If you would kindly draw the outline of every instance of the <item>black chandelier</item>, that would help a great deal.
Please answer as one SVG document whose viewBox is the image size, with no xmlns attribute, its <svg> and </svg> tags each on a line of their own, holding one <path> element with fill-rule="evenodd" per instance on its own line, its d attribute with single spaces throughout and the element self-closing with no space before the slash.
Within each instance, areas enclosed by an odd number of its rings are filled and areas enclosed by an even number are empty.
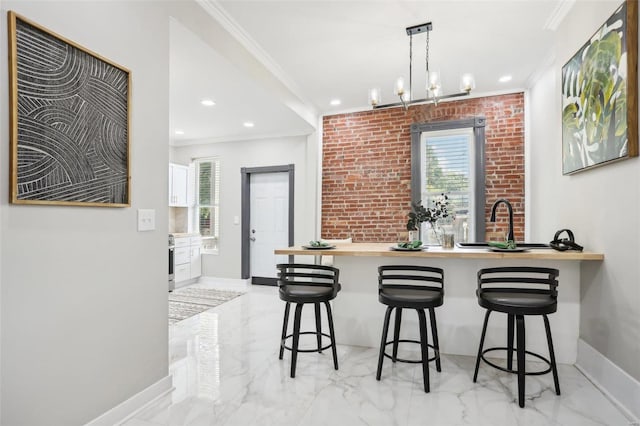
<svg viewBox="0 0 640 426">
<path fill-rule="evenodd" d="M 406 111 L 411 104 L 424 103 L 433 103 L 437 105 L 438 101 L 446 99 L 469 95 L 471 91 L 475 88 L 475 81 L 472 74 L 466 73 L 461 76 L 460 83 L 460 92 L 447 95 L 442 95 L 442 87 L 440 77 L 440 72 L 429 69 L 429 35 L 433 28 L 432 23 L 428 22 L 423 24 L 407 27 L 406 31 L 410 41 L 409 46 L 409 82 L 408 89 L 405 88 L 405 80 L 401 77 L 397 79 L 394 90 L 395 95 L 399 97 L 399 102 L 385 104 L 381 104 L 380 88 L 373 88 L 369 90 L 369 104 L 375 109 L 403 106 Z M 425 84 L 426 97 L 421 99 L 413 99 L 412 94 L 412 79 L 413 35 L 426 33 L 426 55 L 425 59 L 426 77 L 426 86 Z"/>
</svg>

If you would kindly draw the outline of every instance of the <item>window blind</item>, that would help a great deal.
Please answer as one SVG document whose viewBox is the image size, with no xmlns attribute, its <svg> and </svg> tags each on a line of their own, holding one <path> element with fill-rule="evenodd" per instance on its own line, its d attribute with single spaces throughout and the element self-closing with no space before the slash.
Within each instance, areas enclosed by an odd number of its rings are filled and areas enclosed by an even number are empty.
<svg viewBox="0 0 640 426">
<path fill-rule="evenodd" d="M 473 188 L 473 174 L 471 158 L 471 143 L 469 135 L 465 134 L 429 137 L 426 138 L 425 162 L 426 166 L 426 191 L 422 199 L 426 201 L 425 206 L 431 206 L 431 200 L 443 193 L 447 194 L 452 207 L 457 214 L 471 214 L 471 199 Z"/>
<path fill-rule="evenodd" d="M 220 163 L 218 159 L 201 159 L 197 161 L 197 186 L 198 186 L 196 203 L 197 207 L 197 221 L 200 234 L 204 237 L 219 237 L 219 211 L 220 189 Z"/>
</svg>

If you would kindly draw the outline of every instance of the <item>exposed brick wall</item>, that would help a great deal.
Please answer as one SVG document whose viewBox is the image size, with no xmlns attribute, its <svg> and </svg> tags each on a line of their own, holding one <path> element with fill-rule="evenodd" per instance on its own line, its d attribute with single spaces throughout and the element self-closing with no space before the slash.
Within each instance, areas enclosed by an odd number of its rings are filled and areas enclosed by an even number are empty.
<svg viewBox="0 0 640 426">
<path fill-rule="evenodd" d="M 408 111 L 398 108 L 325 116 L 323 120 L 322 234 L 322 238 L 353 238 L 354 242 L 395 242 L 399 233 L 406 231 L 406 223 L 411 201 L 411 145 L 410 124 L 443 121 L 483 116 L 487 118 L 485 127 L 486 193 L 485 213 L 488 234 L 495 231 L 506 232 L 507 210 L 502 205 L 498 211 L 498 226 L 488 222 L 491 206 L 496 199 L 507 198 L 513 204 L 516 239 L 522 241 L 524 237 L 524 98 L 522 93 L 441 103 L 437 107 L 431 104 L 411 106 Z"/>
</svg>

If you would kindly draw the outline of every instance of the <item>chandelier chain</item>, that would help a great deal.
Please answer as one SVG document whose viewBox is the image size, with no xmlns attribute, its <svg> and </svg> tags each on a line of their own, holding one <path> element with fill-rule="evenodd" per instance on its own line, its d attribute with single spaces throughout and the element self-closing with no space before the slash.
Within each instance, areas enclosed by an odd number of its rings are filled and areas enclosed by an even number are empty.
<svg viewBox="0 0 640 426">
<path fill-rule="evenodd" d="M 413 35 L 410 35 L 410 39 L 409 60 L 409 100 L 413 99 L 412 98 L 412 45 Z"/>
<path fill-rule="evenodd" d="M 426 50 L 425 57 L 426 75 L 427 80 L 429 77 L 429 40 L 430 40 L 429 36 L 429 32 L 427 32 L 426 37 Z"/>
</svg>

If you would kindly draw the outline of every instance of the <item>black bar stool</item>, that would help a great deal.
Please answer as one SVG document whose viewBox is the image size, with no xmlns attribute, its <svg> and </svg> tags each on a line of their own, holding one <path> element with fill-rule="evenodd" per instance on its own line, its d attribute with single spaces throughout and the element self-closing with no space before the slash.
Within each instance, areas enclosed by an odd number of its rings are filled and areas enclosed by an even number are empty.
<svg viewBox="0 0 640 426">
<path fill-rule="evenodd" d="M 430 267 L 410 265 L 379 266 L 379 301 L 387 306 L 384 322 L 380 348 L 376 379 L 380 381 L 384 357 L 390 358 L 393 362 L 422 363 L 424 388 L 425 392 L 430 391 L 428 362 L 435 360 L 437 372 L 441 372 L 440 354 L 435 313 L 434 308 L 443 305 L 444 286 L 444 274 L 442 269 Z M 420 340 L 408 340 L 399 338 L 403 308 L 416 309 L 419 321 Z M 415 343 L 421 345 L 421 359 L 417 360 L 399 359 L 397 355 L 399 343 Z M 396 308 L 393 340 L 387 341 L 387 337 L 391 313 Z M 425 309 L 429 310 L 431 329 L 434 345 L 429 345 L 426 324 Z M 432 358 L 428 358 L 428 347 L 432 348 L 436 354 Z M 392 344 L 392 355 L 386 354 L 386 346 Z"/>
<path fill-rule="evenodd" d="M 525 406 L 525 375 L 540 375 L 552 372 L 555 386 L 556 394 L 560 396 L 560 388 L 549 322 L 547 315 L 557 311 L 557 291 L 559 271 L 555 269 L 536 267 L 498 267 L 478 270 L 477 296 L 479 305 L 487 310 L 484 321 L 476 363 L 473 381 L 476 382 L 481 359 L 489 365 L 502 371 L 517 374 L 518 378 L 518 399 L 520 408 Z M 525 325 L 524 316 L 533 315 L 543 316 L 549 353 L 549 360 L 534 352 L 527 351 L 525 347 Z M 507 347 L 494 347 L 483 350 L 484 341 L 489 317 L 492 311 L 507 313 Z M 525 353 L 545 362 L 550 367 L 546 370 L 527 372 L 525 366 Z M 507 369 L 495 364 L 485 358 L 486 353 L 499 350 L 507 350 Z M 516 346 L 517 368 L 513 371 L 513 355 L 514 321 L 516 330 L 517 340 Z"/>
<path fill-rule="evenodd" d="M 286 302 L 280 346 L 279 359 L 283 359 L 284 349 L 290 350 L 292 354 L 291 369 L 291 378 L 295 377 L 296 364 L 298 352 L 320 352 L 331 347 L 333 355 L 334 368 L 338 370 L 338 364 L 332 314 L 329 301 L 335 298 L 341 287 L 338 281 L 339 277 L 339 270 L 333 267 L 320 265 L 306 264 L 277 264 L 279 272 L 278 281 L 280 299 Z M 315 312 L 316 331 L 300 331 L 300 327 L 302 307 L 308 303 L 314 304 Z M 304 334 L 315 334 L 317 339 L 317 349 L 299 349 L 299 337 Z M 326 306 L 329 328 L 329 334 L 323 333 L 321 327 L 321 315 L 320 306 L 321 302 Z M 288 321 L 291 302 L 296 304 L 294 319 L 293 333 L 287 335 Z M 322 347 L 322 336 L 329 337 L 331 344 Z M 286 341 L 292 337 L 292 346 L 286 346 Z"/>
</svg>

